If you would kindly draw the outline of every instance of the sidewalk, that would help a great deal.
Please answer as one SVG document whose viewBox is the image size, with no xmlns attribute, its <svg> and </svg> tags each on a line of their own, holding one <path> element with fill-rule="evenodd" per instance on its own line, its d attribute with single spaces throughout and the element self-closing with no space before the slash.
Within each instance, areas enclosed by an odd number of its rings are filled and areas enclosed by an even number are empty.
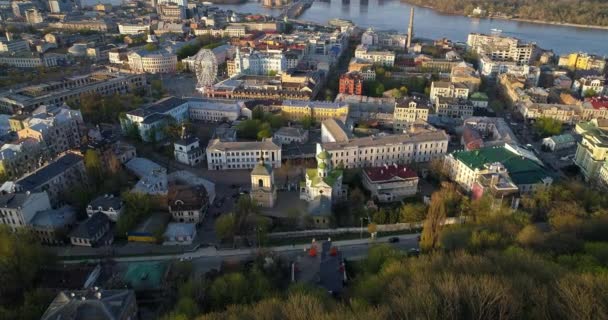
<svg viewBox="0 0 608 320">
<path fill-rule="evenodd" d="M 183 258 L 193 259 L 206 258 L 228 257 L 251 256 L 255 255 L 259 248 L 237 249 L 216 250 L 214 247 L 207 247 L 205 248 L 199 248 L 197 251 L 180 254 L 158 255 L 131 257 L 117 257 L 112 259 L 118 262 L 130 262 L 153 261 L 158 261 L 177 260 Z M 375 239 L 358 239 L 336 241 L 332 243 L 338 247 L 346 247 L 366 244 L 387 243 L 392 236 L 388 236 Z M 289 245 L 273 247 L 264 247 L 260 249 L 281 253 L 295 251 L 302 251 L 310 246 L 310 244 L 300 244 L 296 245 Z M 67 264 L 74 264 L 84 262 L 94 262 L 102 260 L 98 258 L 88 259 L 66 260 L 62 261 Z M 404 240 L 413 239 L 419 236 L 418 233 L 399 236 L 400 239 Z"/>
</svg>

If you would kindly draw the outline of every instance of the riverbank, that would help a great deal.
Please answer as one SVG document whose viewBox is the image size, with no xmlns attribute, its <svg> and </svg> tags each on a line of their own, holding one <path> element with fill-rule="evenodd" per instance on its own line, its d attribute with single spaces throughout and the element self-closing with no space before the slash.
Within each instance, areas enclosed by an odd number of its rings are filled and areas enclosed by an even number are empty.
<svg viewBox="0 0 608 320">
<path fill-rule="evenodd" d="M 595 25 L 581 24 L 562 22 L 540 20 L 521 18 L 506 17 L 500 16 L 491 16 L 477 17 L 458 12 L 453 12 L 441 10 L 431 5 L 426 4 L 424 5 L 418 4 L 409 0 L 399 0 L 402 2 L 410 5 L 419 7 L 429 9 L 441 14 L 446 15 L 460 16 L 467 17 L 473 19 L 503 20 L 508 21 L 512 21 L 530 23 L 547 25 L 569 27 L 591 29 L 604 30 L 608 30 L 608 26 Z"/>
</svg>

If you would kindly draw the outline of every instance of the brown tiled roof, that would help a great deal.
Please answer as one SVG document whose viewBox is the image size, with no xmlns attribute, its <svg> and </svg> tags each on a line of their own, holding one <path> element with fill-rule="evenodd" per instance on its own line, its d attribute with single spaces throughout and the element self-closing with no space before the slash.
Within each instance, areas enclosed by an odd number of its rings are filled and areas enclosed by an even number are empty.
<svg viewBox="0 0 608 320">
<path fill-rule="evenodd" d="M 368 177 L 370 181 L 374 182 L 378 182 L 387 181 L 395 179 L 410 179 L 417 178 L 417 174 L 414 170 L 410 169 L 405 166 L 397 164 L 392 164 L 378 167 L 366 168 L 364 170 L 364 174 Z"/>
</svg>

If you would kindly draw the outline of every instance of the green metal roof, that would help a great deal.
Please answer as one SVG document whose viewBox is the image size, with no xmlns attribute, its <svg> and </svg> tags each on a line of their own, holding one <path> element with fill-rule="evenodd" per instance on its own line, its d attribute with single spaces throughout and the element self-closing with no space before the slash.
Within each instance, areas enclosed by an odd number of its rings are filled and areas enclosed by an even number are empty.
<svg viewBox="0 0 608 320">
<path fill-rule="evenodd" d="M 323 178 L 319 177 L 317 169 L 307 169 L 306 174 L 308 178 L 312 182 L 312 186 L 316 186 L 318 184 L 323 181 L 324 182 L 328 185 L 333 187 L 337 179 L 339 178 L 343 175 L 343 171 L 341 170 L 332 170 L 328 173 L 327 177 Z"/>
<path fill-rule="evenodd" d="M 541 182 L 544 178 L 554 176 L 537 162 L 512 152 L 503 147 L 491 147 L 470 151 L 457 151 L 452 154 L 454 158 L 459 160 L 472 169 L 483 169 L 486 164 L 499 162 L 507 169 L 510 176 L 514 183 L 518 184 L 532 184 Z"/>
<path fill-rule="evenodd" d="M 321 159 L 322 160 L 330 159 L 331 157 L 331 156 L 328 152 L 324 150 L 325 151 L 320 152 L 317 156 L 317 158 Z"/>
<path fill-rule="evenodd" d="M 482 92 L 475 92 L 470 96 L 470 100 L 483 101 L 487 101 L 489 100 L 488 95 Z"/>
<path fill-rule="evenodd" d="M 567 143 L 574 142 L 576 141 L 573 135 L 569 134 L 564 134 L 560 135 L 557 135 L 549 137 L 557 144 Z"/>
</svg>

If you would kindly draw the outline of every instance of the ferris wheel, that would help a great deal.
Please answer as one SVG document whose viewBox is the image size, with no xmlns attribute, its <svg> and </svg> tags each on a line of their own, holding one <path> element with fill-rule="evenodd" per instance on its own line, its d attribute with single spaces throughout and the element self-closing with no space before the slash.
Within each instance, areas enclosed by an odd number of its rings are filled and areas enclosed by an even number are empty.
<svg viewBox="0 0 608 320">
<path fill-rule="evenodd" d="M 207 49 L 202 49 L 195 55 L 195 69 L 197 80 L 197 89 L 203 91 L 214 84 L 217 76 L 217 61 L 215 55 L 211 50 Z"/>
</svg>

